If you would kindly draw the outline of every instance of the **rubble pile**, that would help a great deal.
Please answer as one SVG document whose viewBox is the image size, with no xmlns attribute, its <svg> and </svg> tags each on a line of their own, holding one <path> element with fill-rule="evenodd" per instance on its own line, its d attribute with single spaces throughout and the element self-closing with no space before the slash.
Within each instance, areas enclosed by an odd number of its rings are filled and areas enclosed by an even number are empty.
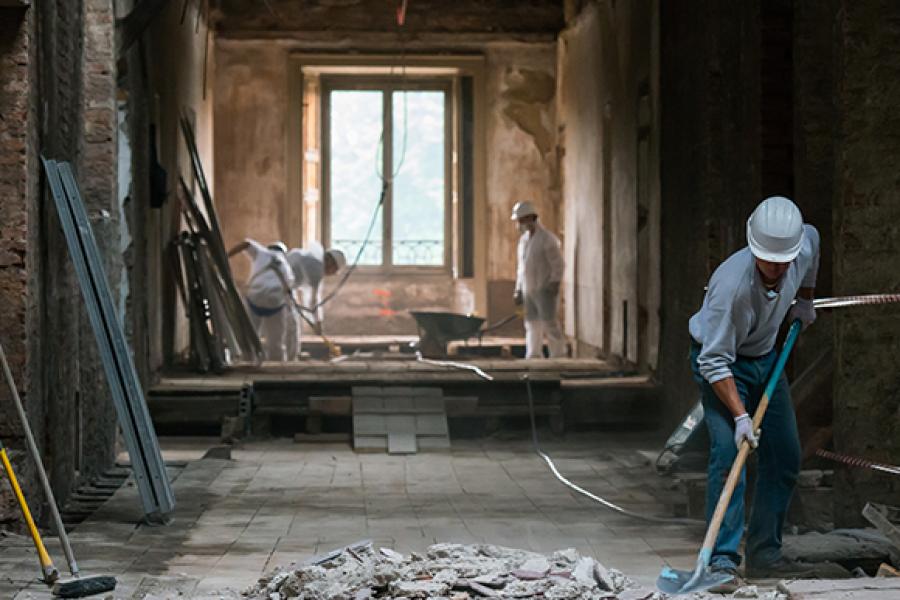
<svg viewBox="0 0 900 600">
<path fill-rule="evenodd" d="M 428 548 L 423 555 L 412 553 L 408 557 L 386 548 L 376 549 L 370 545 L 347 549 L 315 564 L 294 565 L 286 569 L 278 569 L 259 580 L 256 586 L 244 592 L 244 596 L 252 600 L 340 600 L 409 599 L 472 600 L 484 598 L 525 598 L 611 600 L 662 600 L 665 596 L 651 589 L 641 587 L 617 570 L 606 568 L 591 557 L 582 556 L 573 549 L 562 550 L 546 556 L 532 552 L 491 545 L 436 544 Z M 744 588 L 734 597 L 779 600 L 785 598 L 775 593 L 758 594 L 754 588 Z M 697 593 L 687 598 L 723 598 Z"/>
</svg>

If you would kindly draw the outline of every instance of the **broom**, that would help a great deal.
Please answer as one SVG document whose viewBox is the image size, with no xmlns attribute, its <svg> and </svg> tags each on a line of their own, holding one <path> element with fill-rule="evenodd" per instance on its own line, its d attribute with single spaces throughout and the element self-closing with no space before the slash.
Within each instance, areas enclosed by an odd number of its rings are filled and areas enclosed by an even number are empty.
<svg viewBox="0 0 900 600">
<path fill-rule="evenodd" d="M 72 579 L 53 582 L 46 580 L 48 584 L 53 583 L 53 593 L 62 598 L 79 598 L 114 590 L 116 586 L 116 578 L 109 576 L 98 576 L 81 578 L 77 564 L 48 479 L 23 406 L 3 349 L 0 343 L 0 361 L 24 431 L 29 451 L 36 465 L 40 481 L 47 497 L 48 502 L 68 564 Z"/>
</svg>

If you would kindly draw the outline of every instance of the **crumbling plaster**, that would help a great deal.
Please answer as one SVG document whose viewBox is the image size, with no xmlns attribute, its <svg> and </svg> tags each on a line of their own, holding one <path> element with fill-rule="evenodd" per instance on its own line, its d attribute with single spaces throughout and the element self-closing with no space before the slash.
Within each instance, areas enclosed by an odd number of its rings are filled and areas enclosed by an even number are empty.
<svg viewBox="0 0 900 600">
<path fill-rule="evenodd" d="M 206 23 L 201 15 L 198 23 L 193 12 L 185 22 L 181 22 L 182 4 L 169 2 L 153 23 L 146 37 L 149 41 L 147 51 L 151 57 L 149 73 L 151 96 L 147 109 L 151 123 L 157 127 L 159 160 L 167 172 L 169 193 L 164 207 L 148 211 L 146 223 L 147 238 L 146 276 L 148 289 L 153 290 L 154 300 L 148 304 L 149 365 L 152 372 L 172 362 L 174 348 L 184 348 L 188 345 L 187 329 L 184 308 L 176 298 L 175 282 L 172 276 L 172 259 L 170 242 L 181 229 L 181 214 L 178 196 L 180 189 L 179 177 L 183 179 L 200 199 L 199 190 L 194 184 L 189 157 L 178 120 L 185 115 L 192 121 L 199 153 L 209 186 L 215 197 L 215 179 L 213 175 L 213 112 L 215 69 L 211 36 L 207 34 Z"/>
<path fill-rule="evenodd" d="M 654 55 L 656 16 L 653 2 L 586 2 L 579 13 L 573 13 L 559 41 L 559 124 L 565 220 L 566 292 L 566 333 L 576 339 L 580 352 L 617 357 L 642 366 L 655 367 L 659 317 L 659 223 L 657 90 Z M 641 135 L 645 141 L 644 158 L 639 159 L 638 142 Z"/>
<path fill-rule="evenodd" d="M 486 50 L 487 64 L 486 95 L 488 104 L 487 135 L 488 176 L 487 185 L 488 207 L 488 277 L 491 281 L 516 279 L 516 250 L 519 234 L 509 215 L 515 202 L 526 200 L 535 203 L 542 224 L 557 235 L 561 235 L 559 224 L 560 194 L 555 143 L 555 45 L 493 45 Z"/>
<path fill-rule="evenodd" d="M 228 247 L 248 236 L 262 241 L 296 239 L 287 203 L 298 200 L 288 197 L 288 170 L 284 131 L 289 125 L 289 55 L 310 47 L 297 41 L 237 40 L 222 38 L 216 41 L 215 126 L 217 203 Z M 559 189 L 556 172 L 555 129 L 555 46 L 551 44 L 494 43 L 482 46 L 464 46 L 455 50 L 485 54 L 485 96 L 488 100 L 485 114 L 486 166 L 487 212 L 474 215 L 485 231 L 486 255 L 475 258 L 485 262 L 488 281 L 512 282 L 515 276 L 515 251 L 518 233 L 508 217 L 513 204 L 523 198 L 538 202 L 545 224 L 556 232 Z M 470 280 L 454 280 L 449 273 L 442 275 L 380 277 L 357 274 L 329 308 L 328 330 L 333 333 L 414 334 L 416 329 L 407 309 L 434 309 L 470 312 L 486 301 L 476 297 L 478 287 Z M 248 261 L 237 259 L 232 263 L 238 283 L 247 279 Z M 421 42 L 417 52 L 428 52 L 427 42 Z"/>
</svg>

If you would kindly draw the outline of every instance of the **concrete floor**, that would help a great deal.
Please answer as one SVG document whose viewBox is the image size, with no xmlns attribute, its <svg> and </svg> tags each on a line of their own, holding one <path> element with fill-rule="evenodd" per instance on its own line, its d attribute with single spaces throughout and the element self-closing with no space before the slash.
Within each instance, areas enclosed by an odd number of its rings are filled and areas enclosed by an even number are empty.
<svg viewBox="0 0 900 600">
<path fill-rule="evenodd" d="M 189 462 L 173 470 L 177 507 L 172 524 L 165 527 L 134 526 L 140 515 L 135 487 L 127 484 L 71 535 L 80 566 L 85 574 L 114 574 L 120 582 L 113 598 L 234 598 L 269 569 L 362 539 L 406 553 L 437 542 L 490 543 L 546 552 L 571 546 L 625 572 L 642 584 L 652 586 L 662 566 L 669 561 L 681 568 L 692 567 L 703 530 L 641 523 L 603 509 L 559 484 L 522 438 L 514 440 L 454 441 L 451 453 L 394 457 L 381 454 L 355 454 L 347 445 L 308 445 L 276 440 L 247 443 L 233 451 L 232 460 L 200 459 L 215 439 L 162 439 L 166 460 Z M 657 447 L 647 434 L 578 434 L 545 446 L 565 475 L 587 488 L 633 510 L 661 514 L 667 510 L 666 480 L 658 478 L 637 451 Z M 27 538 L 0 538 L 0 598 L 50 598 L 43 585 L 32 580 L 38 575 L 37 560 Z M 47 541 L 61 571 L 64 565 L 55 538 Z"/>
</svg>

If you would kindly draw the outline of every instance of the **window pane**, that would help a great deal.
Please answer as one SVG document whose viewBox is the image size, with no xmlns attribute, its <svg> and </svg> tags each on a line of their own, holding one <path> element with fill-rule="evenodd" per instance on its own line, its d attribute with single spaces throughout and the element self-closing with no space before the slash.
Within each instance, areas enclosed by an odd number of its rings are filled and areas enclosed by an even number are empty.
<svg viewBox="0 0 900 600">
<path fill-rule="evenodd" d="M 393 188 L 393 229 L 392 262 L 397 265 L 418 265 L 439 266 L 444 264 L 445 157 L 445 93 L 441 91 L 398 91 L 393 93 L 393 154 L 395 178 Z"/>
<path fill-rule="evenodd" d="M 332 247 L 343 250 L 352 263 L 363 243 L 381 193 L 381 183 L 377 175 L 381 170 L 381 153 L 379 149 L 383 123 L 382 91 L 355 91 L 347 90 L 330 92 L 330 176 L 329 180 L 330 198 L 330 235 Z M 382 265 L 382 218 L 380 210 L 359 265 Z"/>
</svg>

